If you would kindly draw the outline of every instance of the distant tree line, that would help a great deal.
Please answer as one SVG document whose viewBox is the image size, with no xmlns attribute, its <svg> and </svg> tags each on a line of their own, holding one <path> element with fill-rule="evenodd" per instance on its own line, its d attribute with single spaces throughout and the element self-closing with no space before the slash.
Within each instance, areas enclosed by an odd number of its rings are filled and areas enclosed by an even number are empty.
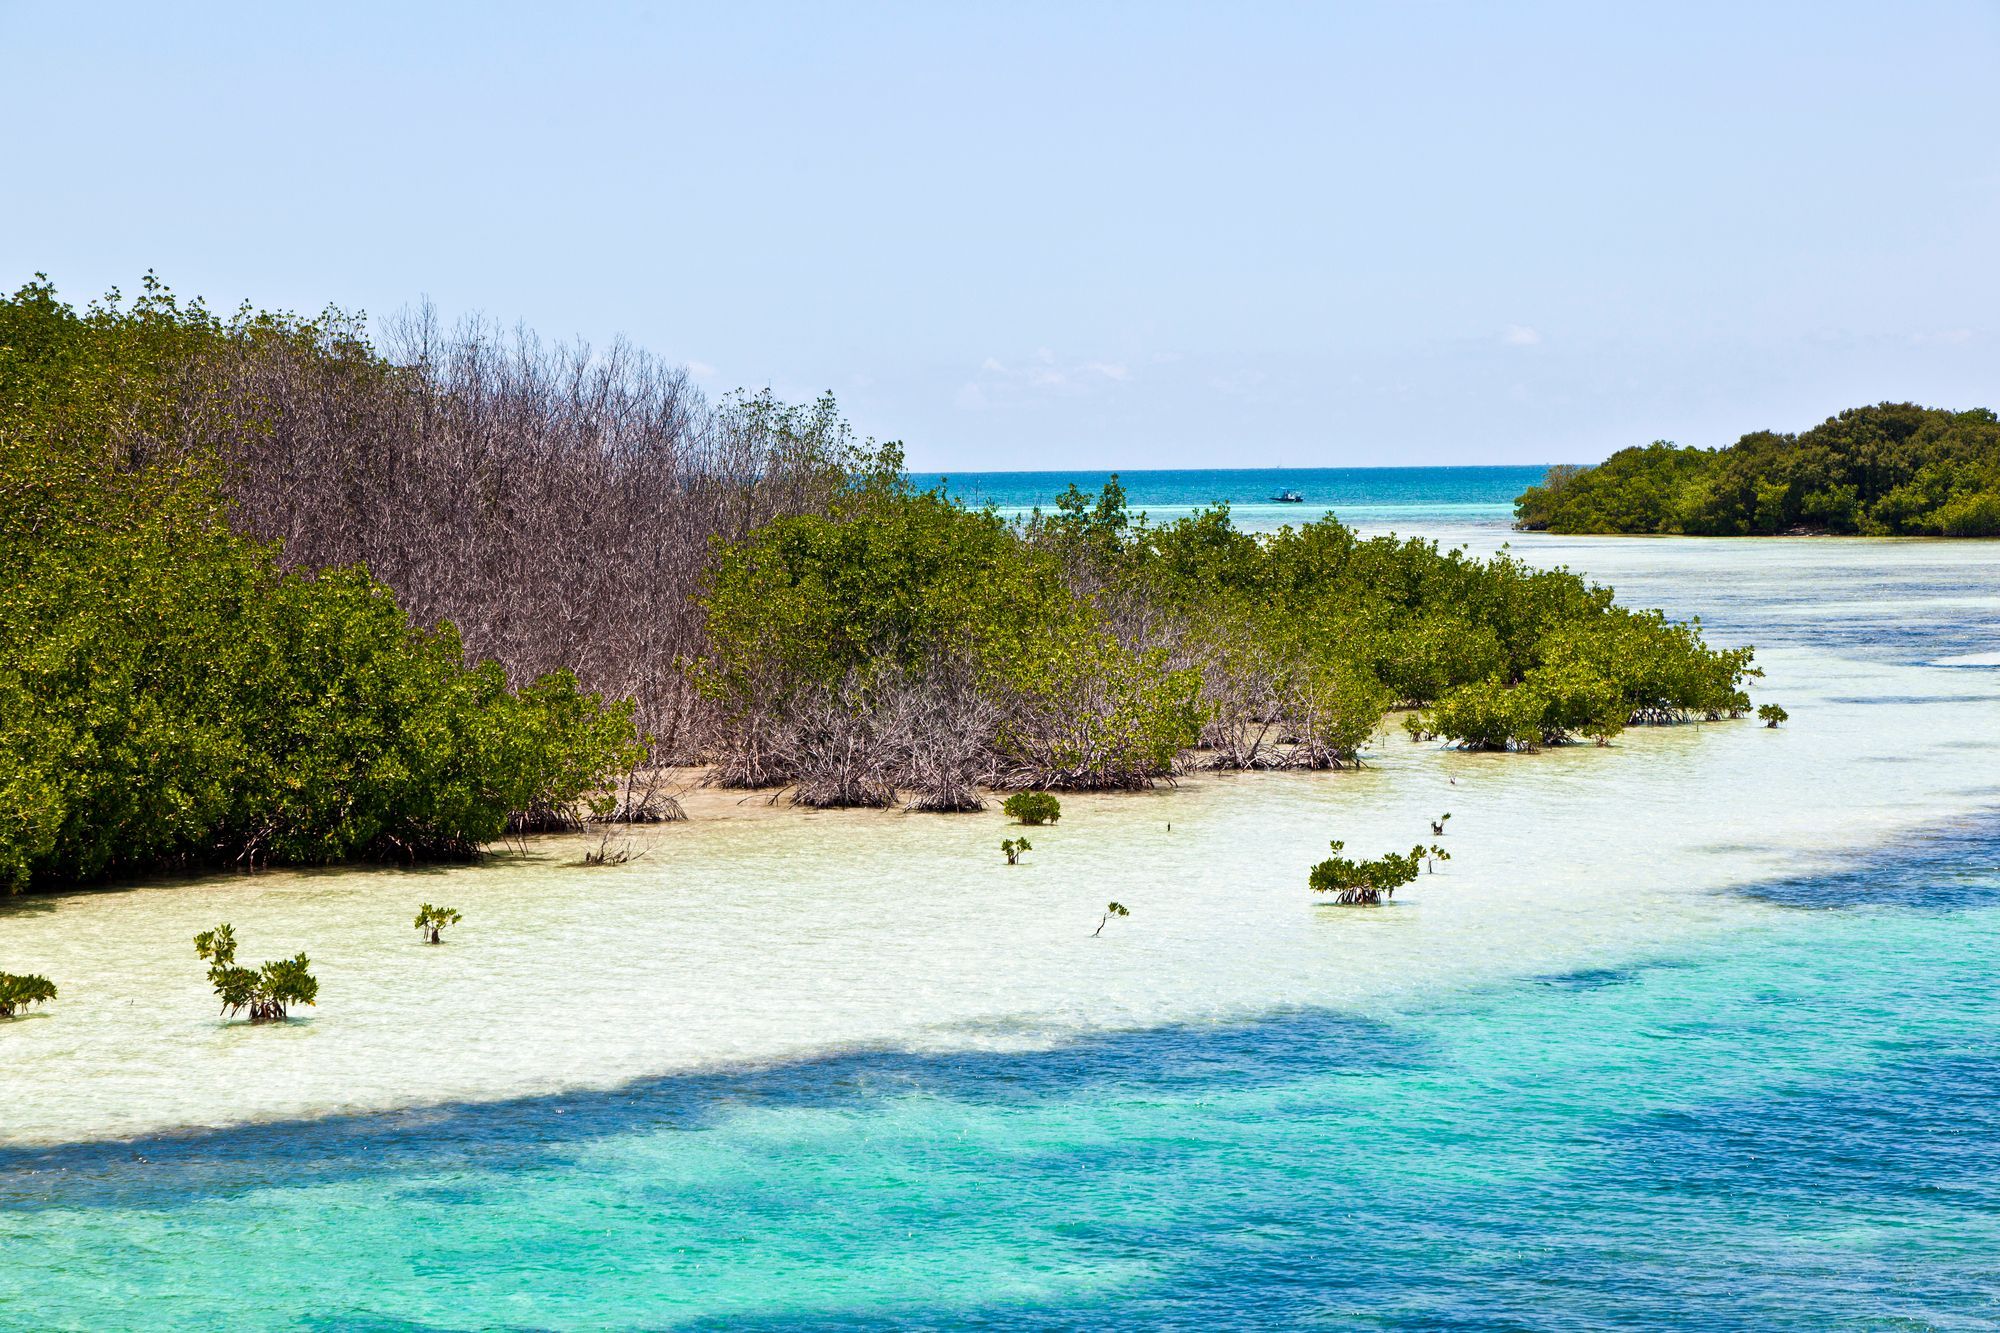
<svg viewBox="0 0 2000 1333">
<path fill-rule="evenodd" d="M 1850 409 L 1800 434 L 1751 433 L 1725 449 L 1706 450 L 1661 442 L 1620 451 L 1595 468 L 1557 467 L 1515 501 L 1518 528 L 1565 533 L 1668 533 L 1698 535 L 1769 535 L 1806 531 L 1869 535 L 2000 536 L 2000 418 L 1987 408 L 1962 411 L 1886 403 Z"/>
<path fill-rule="evenodd" d="M 1365 540 L 1330 519 L 1260 538 L 1235 529 L 1224 507 L 1157 527 L 1129 513 L 1117 482 L 1015 524 L 911 485 L 896 446 L 856 440 L 829 398 L 803 407 L 741 393 L 712 403 L 679 373 L 621 345 L 597 353 L 416 315 L 375 345 L 349 315 L 215 314 L 149 283 L 140 297 L 73 309 L 39 280 L 0 304 L 0 882 L 14 888 L 170 867 L 468 855 L 501 832 L 647 814 L 621 776 L 666 765 L 710 764 L 718 782 L 778 789 L 800 804 L 978 808 L 984 789 L 1139 788 L 1195 766 L 1332 768 L 1355 763 L 1388 707 L 1419 708 L 1414 734 L 1499 749 L 1609 736 L 1628 723 L 1742 712 L 1749 651 L 1708 649 L 1696 628 L 1629 611 L 1577 576 L 1388 538 Z"/>
</svg>

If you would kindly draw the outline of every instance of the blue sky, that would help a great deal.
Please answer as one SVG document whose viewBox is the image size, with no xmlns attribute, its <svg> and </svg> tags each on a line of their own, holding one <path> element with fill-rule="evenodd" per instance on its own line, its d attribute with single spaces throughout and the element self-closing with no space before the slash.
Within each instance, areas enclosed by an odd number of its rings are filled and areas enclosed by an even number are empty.
<svg viewBox="0 0 2000 1333">
<path fill-rule="evenodd" d="M 1985 3 L 1699 5 L 866 4 L 78 5 L 0 2 L 0 282 L 44 270 L 78 299 L 156 269 L 176 290 L 219 302 L 390 312 L 419 299 L 598 343 L 619 334 L 691 367 L 710 388 L 768 385 L 793 398 L 832 389 L 863 432 L 902 439 L 920 469 L 1585 461 L 1657 437 L 1717 445 L 1753 428 L 1801 428 L 1842 407 L 1885 398 L 2000 406 L 2000 5 Z"/>
</svg>

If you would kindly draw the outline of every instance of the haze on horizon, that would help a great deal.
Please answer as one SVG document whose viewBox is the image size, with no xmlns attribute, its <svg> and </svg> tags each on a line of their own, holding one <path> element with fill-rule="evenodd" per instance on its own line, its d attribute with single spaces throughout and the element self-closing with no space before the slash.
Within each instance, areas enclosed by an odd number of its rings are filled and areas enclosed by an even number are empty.
<svg viewBox="0 0 2000 1333">
<path fill-rule="evenodd" d="M 1689 5 L 1639 11 L 1582 5 L 632 5 L 60 6 L 0 0 L 6 124 L 0 278 L 10 289 L 42 270 L 75 302 L 154 270 L 177 291 L 212 303 L 394 311 L 419 299 L 599 344 L 619 335 L 688 367 L 711 390 L 767 385 L 793 399 L 832 389 L 861 431 L 902 441 L 923 470 L 1460 464 L 1587 460 L 1658 437 L 1715 446 L 1754 428 L 1801 429 L 1845 406 L 1897 398 L 1961 408 L 1999 403 L 2000 104 L 1994 101 L 2000 8 L 1988 3 Z"/>
</svg>

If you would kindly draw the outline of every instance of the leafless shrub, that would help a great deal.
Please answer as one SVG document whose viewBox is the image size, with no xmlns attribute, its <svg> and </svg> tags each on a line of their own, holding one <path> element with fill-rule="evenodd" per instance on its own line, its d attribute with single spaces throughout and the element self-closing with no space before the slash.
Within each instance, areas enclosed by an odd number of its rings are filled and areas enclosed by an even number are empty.
<svg viewBox="0 0 2000 1333">
<path fill-rule="evenodd" d="M 789 737 L 794 758 L 794 778 L 789 797 L 794 804 L 811 807 L 888 807 L 896 802 L 892 745 L 867 694 L 852 675 L 839 688 L 809 690 L 794 699 L 789 710 Z"/>
<path fill-rule="evenodd" d="M 787 411 L 765 396 L 710 403 L 682 372 L 620 342 L 600 352 L 468 322 L 447 333 L 428 308 L 391 324 L 380 356 L 355 321 L 328 320 L 311 340 L 248 331 L 188 374 L 176 447 L 220 443 L 238 523 L 256 536 L 283 540 L 286 560 L 311 569 L 360 563 L 392 587 L 417 620 L 456 623 L 470 657 L 498 660 L 515 684 L 566 667 L 588 688 L 637 701 L 639 722 L 663 762 L 696 760 L 717 720 L 683 668 L 703 647 L 703 621 L 696 597 L 716 539 L 731 540 L 778 514 L 823 510 L 845 471 L 851 443 L 824 403 L 818 411 Z"/>
<path fill-rule="evenodd" d="M 1004 717 L 1000 705 L 981 690 L 972 664 L 940 659 L 913 679 L 900 679 L 881 706 L 897 785 L 910 793 L 907 809 L 937 812 L 969 812 L 985 808 L 980 786 L 993 782 L 997 762 L 992 742 Z"/>
<path fill-rule="evenodd" d="M 614 842 L 611 831 L 607 828 L 602 834 L 595 849 L 586 851 L 580 863 L 585 866 L 615 866 L 641 859 L 647 854 L 645 850 L 637 850 L 629 838 Z"/>
<path fill-rule="evenodd" d="M 686 821 L 687 815 L 678 798 L 688 790 L 687 783 L 674 790 L 665 771 L 656 767 L 641 767 L 626 775 L 620 785 L 613 808 L 604 818 L 606 822 L 629 824 L 654 824 Z"/>
</svg>

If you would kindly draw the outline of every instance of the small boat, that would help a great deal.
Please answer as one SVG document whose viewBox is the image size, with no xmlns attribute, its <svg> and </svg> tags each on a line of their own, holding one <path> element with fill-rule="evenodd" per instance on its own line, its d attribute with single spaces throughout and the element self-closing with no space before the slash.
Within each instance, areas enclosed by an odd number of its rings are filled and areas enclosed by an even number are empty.
<svg viewBox="0 0 2000 1333">
<path fill-rule="evenodd" d="M 1295 490 L 1285 489 L 1280 491 L 1272 497 L 1272 502 L 1283 503 L 1303 503 L 1303 497 Z"/>
</svg>

